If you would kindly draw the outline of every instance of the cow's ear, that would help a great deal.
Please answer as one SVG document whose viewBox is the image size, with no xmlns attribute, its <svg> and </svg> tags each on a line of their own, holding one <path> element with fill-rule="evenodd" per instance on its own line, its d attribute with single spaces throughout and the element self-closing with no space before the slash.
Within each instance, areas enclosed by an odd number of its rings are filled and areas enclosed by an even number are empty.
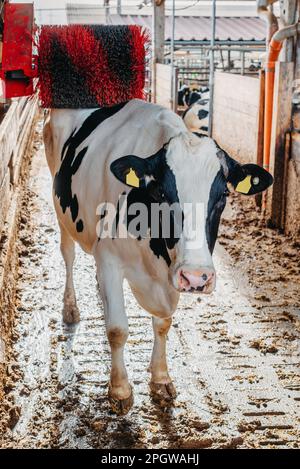
<svg viewBox="0 0 300 469">
<path fill-rule="evenodd" d="M 118 159 L 111 163 L 110 168 L 115 177 L 120 181 L 128 186 L 136 188 L 145 188 L 146 184 L 145 180 L 147 168 L 146 160 L 133 155 L 128 155 Z"/>
<path fill-rule="evenodd" d="M 271 174 L 261 167 L 255 164 L 244 164 L 246 165 L 241 165 L 235 176 L 233 175 L 232 181 L 235 191 L 247 195 L 254 195 L 263 191 L 273 184 L 273 178 Z"/>
<path fill-rule="evenodd" d="M 271 174 L 261 167 L 255 164 L 248 164 L 242 165 L 232 158 L 224 151 L 220 149 L 217 154 L 219 158 L 226 180 L 231 183 L 237 193 L 238 192 L 247 195 L 254 195 L 267 189 L 273 182 L 273 178 Z"/>
<path fill-rule="evenodd" d="M 167 144 L 166 144 L 154 154 L 146 158 L 142 158 L 132 155 L 128 155 L 120 158 L 111 163 L 110 168 L 116 178 L 123 183 L 131 187 L 138 188 L 146 188 L 147 184 L 152 180 L 155 180 L 160 166 L 161 159 L 166 154 Z"/>
</svg>

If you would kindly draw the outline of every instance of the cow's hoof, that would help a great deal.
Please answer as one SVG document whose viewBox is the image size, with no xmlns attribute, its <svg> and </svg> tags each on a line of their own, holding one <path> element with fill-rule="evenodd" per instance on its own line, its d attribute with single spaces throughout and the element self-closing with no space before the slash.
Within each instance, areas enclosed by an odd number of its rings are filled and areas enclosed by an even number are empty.
<svg viewBox="0 0 300 469">
<path fill-rule="evenodd" d="M 177 394 L 176 391 L 175 387 L 172 382 L 164 384 L 160 383 L 155 383 L 151 381 L 150 381 L 149 385 L 150 389 L 150 395 L 154 402 L 159 404 L 162 406 L 166 406 L 172 404 L 173 400 L 175 399 Z"/>
<path fill-rule="evenodd" d="M 74 305 L 65 305 L 63 309 L 63 321 L 67 324 L 75 324 L 79 322 L 80 320 L 80 313 L 78 308 L 75 303 Z"/>
<path fill-rule="evenodd" d="M 112 390 L 110 385 L 109 387 L 108 396 L 111 408 L 111 409 L 115 414 L 120 415 L 125 415 L 129 412 L 133 405 L 134 401 L 132 388 L 130 386 L 130 396 L 127 398 L 123 399 L 119 399 L 113 395 Z"/>
</svg>

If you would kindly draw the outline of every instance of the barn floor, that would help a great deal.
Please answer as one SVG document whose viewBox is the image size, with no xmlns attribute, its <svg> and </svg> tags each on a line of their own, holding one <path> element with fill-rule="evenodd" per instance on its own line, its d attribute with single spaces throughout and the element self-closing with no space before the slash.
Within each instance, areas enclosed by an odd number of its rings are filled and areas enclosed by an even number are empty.
<svg viewBox="0 0 300 469">
<path fill-rule="evenodd" d="M 0 438 L 0 447 L 29 448 L 49 447 L 54 448 L 207 448 L 264 447 L 297 448 L 300 444 L 300 358 L 299 244 L 261 226 L 252 201 L 244 199 L 242 207 L 234 198 L 228 208 L 215 258 L 218 277 L 217 291 L 212 296 L 183 295 L 169 335 L 168 348 L 170 371 L 177 387 L 178 397 L 173 408 L 161 409 L 151 402 L 147 386 L 149 376 L 147 370 L 152 344 L 151 322 L 148 315 L 138 306 L 125 285 L 130 332 L 126 354 L 129 375 L 135 391 L 135 405 L 128 415 L 120 418 L 111 414 L 106 397 L 110 356 L 105 333 L 102 306 L 97 294 L 93 260 L 78 250 L 75 270 L 75 280 L 82 319 L 78 326 L 68 327 L 61 323 L 61 315 L 64 278 L 64 266 L 60 255 L 57 222 L 52 208 L 50 176 L 45 162 L 42 143 L 38 140 L 31 170 L 30 187 L 25 195 L 20 230 L 20 261 L 13 354 L 14 360 L 8 367 L 9 373 L 5 387 L 7 394 L 3 402 L 2 424 L 7 423 L 9 428 Z"/>
</svg>

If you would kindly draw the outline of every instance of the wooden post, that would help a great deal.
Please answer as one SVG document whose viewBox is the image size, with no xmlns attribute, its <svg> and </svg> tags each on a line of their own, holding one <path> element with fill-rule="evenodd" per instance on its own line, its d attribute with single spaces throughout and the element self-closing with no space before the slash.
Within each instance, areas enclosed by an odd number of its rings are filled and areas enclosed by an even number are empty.
<svg viewBox="0 0 300 469">
<path fill-rule="evenodd" d="M 290 142 L 290 148 L 286 182 L 286 193 L 284 211 L 284 228 L 286 233 L 295 235 L 299 232 L 300 222 L 300 105 L 299 101 L 300 93 L 300 33 L 298 32 L 294 48 L 295 72 L 295 78 L 293 92 L 294 103 L 293 108 L 292 123 L 292 130 Z M 300 3 L 298 0 L 296 7 L 296 15 L 295 20 L 299 22 L 300 14 Z M 292 1 L 287 3 L 296 3 Z M 288 50 L 286 54 L 290 54 Z M 288 148 L 285 149 L 288 153 Z"/>
<path fill-rule="evenodd" d="M 273 115 L 273 121 L 271 141 L 270 164 L 270 171 L 274 177 L 274 183 L 268 191 L 268 212 L 271 213 L 271 224 L 277 227 L 283 228 L 282 224 L 284 207 L 283 204 L 284 198 L 286 158 L 287 157 L 286 144 L 286 134 L 290 131 L 292 112 L 292 99 L 294 68 L 293 62 L 278 62 L 276 65 L 276 71 L 274 92 Z"/>
<path fill-rule="evenodd" d="M 288 173 L 288 165 L 291 153 L 291 132 L 287 132 L 285 136 L 284 158 L 283 184 L 282 193 L 282 198 L 281 219 L 281 226 L 284 230 L 285 227 L 286 221 L 286 211 L 287 195 Z"/>
<path fill-rule="evenodd" d="M 173 98 L 172 102 L 173 106 L 173 111 L 177 113 L 178 109 L 178 95 L 177 91 L 179 87 L 178 86 L 178 69 L 179 68 L 175 67 L 173 72 L 174 78 Z"/>
<path fill-rule="evenodd" d="M 283 47 L 281 55 L 283 62 L 276 63 L 276 68 L 272 132 L 271 140 L 270 163 L 270 171 L 274 176 L 274 185 L 268 190 L 267 199 L 267 209 L 270 216 L 270 220 L 273 226 L 284 229 L 285 225 L 286 198 L 287 184 L 288 160 L 291 154 L 291 140 L 292 110 L 292 100 L 294 73 L 295 66 L 294 61 L 294 38 L 290 38 L 284 41 Z M 280 14 L 284 25 L 292 25 L 296 20 L 297 5 L 299 7 L 299 0 L 280 0 Z"/>
<path fill-rule="evenodd" d="M 242 51 L 242 58 L 241 71 L 241 75 L 244 75 L 245 73 L 245 53 L 246 52 Z"/>
<path fill-rule="evenodd" d="M 280 9 L 281 17 L 283 20 L 285 25 L 287 26 L 295 23 L 296 19 L 296 11 L 298 0 L 281 0 L 280 5 Z M 285 41 L 284 45 L 283 54 L 283 60 L 287 62 L 291 62 L 293 60 L 294 38 L 290 38 Z"/>
<path fill-rule="evenodd" d="M 229 72 L 230 72 L 231 66 L 231 52 L 229 48 L 228 47 L 227 56 L 227 67 Z"/>
<path fill-rule="evenodd" d="M 262 69 L 259 76 L 260 84 L 259 110 L 258 119 L 258 128 L 257 151 L 257 164 L 261 166 L 263 165 L 263 148 L 264 126 L 264 112 L 265 90 L 265 73 L 264 69 Z"/>
<path fill-rule="evenodd" d="M 265 90 L 265 73 L 264 69 L 262 69 L 259 76 L 260 84 L 259 104 L 258 117 L 258 125 L 257 148 L 257 164 L 263 167 L 263 159 L 264 137 L 264 112 Z M 256 194 L 256 204 L 260 207 L 262 203 L 262 194 Z"/>
<path fill-rule="evenodd" d="M 213 128 L 213 120 L 214 98 L 214 74 L 215 70 L 214 57 L 215 57 L 214 50 L 215 44 L 216 22 L 216 0 L 212 0 L 212 7 L 211 5 L 212 11 L 211 26 L 210 59 L 210 64 L 209 87 L 210 92 L 209 107 L 209 113 L 208 132 L 208 136 L 212 138 Z"/>
<path fill-rule="evenodd" d="M 164 63 L 164 54 L 165 32 L 165 4 L 164 0 L 155 0 L 153 3 L 153 16 L 152 39 L 152 101 L 156 103 L 156 63 Z"/>
<path fill-rule="evenodd" d="M 171 65 L 172 69 L 171 84 L 172 110 L 175 111 L 176 103 L 176 101 L 175 97 L 177 93 L 176 82 L 175 67 L 174 63 L 175 51 L 175 47 L 174 43 L 175 39 L 175 0 L 172 0 L 172 25 L 171 46 Z"/>
</svg>

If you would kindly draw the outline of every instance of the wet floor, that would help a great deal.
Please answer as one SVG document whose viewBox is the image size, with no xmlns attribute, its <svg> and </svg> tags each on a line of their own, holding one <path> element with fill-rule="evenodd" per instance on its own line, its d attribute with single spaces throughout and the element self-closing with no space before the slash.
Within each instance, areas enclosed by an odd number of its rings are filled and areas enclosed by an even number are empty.
<svg viewBox="0 0 300 469">
<path fill-rule="evenodd" d="M 78 249 L 75 267 L 75 284 L 82 321 L 76 326 L 67 326 L 62 323 L 61 315 L 64 284 L 64 267 L 59 248 L 59 233 L 51 199 L 51 181 L 44 156 L 43 147 L 40 141 L 31 168 L 30 186 L 26 195 L 20 229 L 21 251 L 18 285 L 18 312 L 16 323 L 14 353 L 15 360 L 11 365 L 10 385 L 8 390 L 10 427 L 2 437 L 2 446 L 20 448 L 34 447 L 85 448 L 177 448 L 298 447 L 300 443 L 300 390 L 299 351 L 300 324 L 299 305 L 295 301 L 271 302 L 262 295 L 258 299 L 254 283 L 222 246 L 218 245 L 215 256 L 218 281 L 216 292 L 212 296 L 182 295 L 168 339 L 168 356 L 170 371 L 178 392 L 174 407 L 162 409 L 152 402 L 148 390 L 149 375 L 147 371 L 153 342 L 150 316 L 138 306 L 126 284 L 125 291 L 130 333 L 125 356 L 130 380 L 134 388 L 134 407 L 126 417 L 118 417 L 112 414 L 106 397 L 110 365 L 110 355 L 105 332 L 102 303 L 98 295 L 93 260 Z"/>
</svg>

